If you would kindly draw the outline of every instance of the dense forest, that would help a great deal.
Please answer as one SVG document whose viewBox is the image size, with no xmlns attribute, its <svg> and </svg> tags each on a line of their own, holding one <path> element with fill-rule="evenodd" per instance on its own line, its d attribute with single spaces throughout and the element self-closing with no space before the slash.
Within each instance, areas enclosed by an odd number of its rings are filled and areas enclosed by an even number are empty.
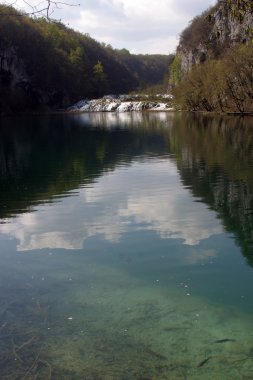
<svg viewBox="0 0 253 380">
<path fill-rule="evenodd" d="M 60 22 L 50 21 L 43 18 L 35 19 L 24 15 L 13 8 L 0 5 L 0 84 L 1 88 L 0 97 L 0 110 L 21 111 L 25 109 L 33 109 L 40 105 L 51 107 L 61 107 L 83 98 L 94 98 L 111 93 L 115 94 L 124 93 L 145 86 L 162 83 L 172 57 L 164 55 L 132 55 L 126 49 L 118 50 L 114 49 L 110 46 L 98 42 L 89 36 L 80 33 L 68 28 Z"/>
<path fill-rule="evenodd" d="M 176 102 L 183 109 L 194 111 L 204 111 L 233 112 L 244 113 L 253 111 L 253 46 L 252 42 L 253 32 L 253 15 L 252 2 L 246 1 L 239 2 L 231 1 L 219 1 L 216 5 L 199 16 L 195 17 L 187 28 L 181 34 L 177 53 L 170 69 L 170 83 L 174 90 Z"/>
</svg>

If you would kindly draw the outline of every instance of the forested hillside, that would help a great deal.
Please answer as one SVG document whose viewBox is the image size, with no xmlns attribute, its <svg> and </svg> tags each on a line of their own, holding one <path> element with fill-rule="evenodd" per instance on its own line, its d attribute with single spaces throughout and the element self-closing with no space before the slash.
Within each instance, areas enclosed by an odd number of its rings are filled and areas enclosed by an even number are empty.
<svg viewBox="0 0 253 380">
<path fill-rule="evenodd" d="M 252 42 L 253 32 L 253 15 L 252 2 L 248 1 L 237 2 L 233 1 L 218 1 L 216 5 L 194 19 L 190 24 L 181 34 L 176 56 L 170 68 L 170 83 L 174 90 L 176 101 L 182 108 L 197 111 L 237 112 L 242 113 L 253 111 L 253 46 Z"/>
<path fill-rule="evenodd" d="M 91 98 L 98 97 L 110 93 L 125 93 L 146 85 L 161 83 L 167 71 L 170 57 L 165 55 L 132 55 L 124 49 L 119 51 L 96 41 L 88 35 L 82 34 L 68 28 L 60 22 L 54 22 L 43 19 L 33 19 L 21 14 L 13 8 L 0 5 L 0 84 L 1 88 L 0 97 L 0 109 L 8 112 L 19 111 L 44 106 L 51 108 L 61 107 L 85 97 Z"/>
</svg>

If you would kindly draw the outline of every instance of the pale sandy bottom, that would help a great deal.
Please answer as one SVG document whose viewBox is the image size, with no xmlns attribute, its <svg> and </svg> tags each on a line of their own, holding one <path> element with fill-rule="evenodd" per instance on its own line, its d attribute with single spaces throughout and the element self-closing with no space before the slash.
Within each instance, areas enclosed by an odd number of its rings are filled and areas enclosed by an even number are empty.
<svg viewBox="0 0 253 380">
<path fill-rule="evenodd" d="M 13 280 L 8 280 L 9 273 L 3 274 L 1 288 L 5 288 L 1 300 L 1 338 L 0 342 L 1 364 L 1 379 L 60 379 L 117 380 L 182 379 L 197 380 L 210 379 L 232 380 L 253 378 L 253 321 L 250 315 L 224 305 L 212 303 L 204 298 L 197 297 L 181 284 L 171 281 L 164 284 L 159 281 L 139 278 L 124 270 L 87 259 L 66 257 L 52 258 L 51 268 L 43 257 L 26 265 L 12 264 Z M 48 271 L 44 277 L 45 266 Z"/>
<path fill-rule="evenodd" d="M 84 282 L 71 279 L 71 283 L 63 293 L 57 296 L 57 303 L 52 305 L 47 324 L 50 328 L 48 335 L 48 348 L 52 361 L 52 365 L 63 371 L 67 369 L 73 378 L 104 379 L 252 379 L 253 373 L 253 319 L 232 309 L 208 303 L 205 299 L 189 295 L 184 287 L 164 288 L 158 281 L 148 284 L 130 277 L 125 272 L 102 266 L 90 271 Z"/>
</svg>

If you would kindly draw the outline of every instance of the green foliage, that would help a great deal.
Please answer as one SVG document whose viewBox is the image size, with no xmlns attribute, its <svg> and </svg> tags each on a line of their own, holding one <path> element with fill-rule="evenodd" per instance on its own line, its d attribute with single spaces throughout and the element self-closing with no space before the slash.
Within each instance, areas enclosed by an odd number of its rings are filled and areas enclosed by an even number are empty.
<svg viewBox="0 0 253 380">
<path fill-rule="evenodd" d="M 126 49 L 114 50 L 111 46 L 102 44 L 93 39 L 89 35 L 76 32 L 68 28 L 59 22 L 49 22 L 43 18 L 35 20 L 19 13 L 14 8 L 0 5 L 0 47 L 2 52 L 10 50 L 15 54 L 26 78 L 26 85 L 18 90 L 13 87 L 14 80 L 12 71 L 5 72 L 2 64 L 0 72 L 0 105 L 6 103 L 14 109 L 22 109 L 26 106 L 19 101 L 22 97 L 29 107 L 34 107 L 42 103 L 52 107 L 64 106 L 85 97 L 91 98 L 103 95 L 107 93 L 126 93 L 140 87 L 140 85 L 161 82 L 168 66 L 169 56 L 141 56 L 131 55 Z"/>
<path fill-rule="evenodd" d="M 176 54 L 169 68 L 169 84 L 172 86 L 179 84 L 182 75 L 181 66 L 181 58 L 179 54 Z"/>
<path fill-rule="evenodd" d="M 69 55 L 69 59 L 72 64 L 78 68 L 79 67 L 83 66 L 84 60 L 84 48 L 80 46 L 79 46 L 74 49 L 71 49 Z"/>
<path fill-rule="evenodd" d="M 105 73 L 104 75 L 104 70 L 103 66 L 99 60 L 96 65 L 95 64 L 93 68 L 94 78 L 102 82 L 104 82 L 106 78 Z"/>
<path fill-rule="evenodd" d="M 107 78 L 104 72 L 104 68 L 101 62 L 99 60 L 95 66 L 94 64 L 93 70 L 93 74 L 95 89 L 96 87 L 97 94 L 99 97 L 105 93 L 107 92 L 108 86 Z"/>
</svg>

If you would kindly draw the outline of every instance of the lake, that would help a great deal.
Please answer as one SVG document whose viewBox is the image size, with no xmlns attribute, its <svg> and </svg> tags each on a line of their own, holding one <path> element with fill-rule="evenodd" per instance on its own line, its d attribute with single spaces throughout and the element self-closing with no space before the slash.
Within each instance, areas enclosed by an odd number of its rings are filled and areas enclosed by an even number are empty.
<svg viewBox="0 0 253 380">
<path fill-rule="evenodd" d="M 0 379 L 162 380 L 253 379 L 253 118 L 222 117 L 177 113 L 102 113 L 71 115 L 20 116 L 1 119 L 0 164 Z"/>
</svg>

